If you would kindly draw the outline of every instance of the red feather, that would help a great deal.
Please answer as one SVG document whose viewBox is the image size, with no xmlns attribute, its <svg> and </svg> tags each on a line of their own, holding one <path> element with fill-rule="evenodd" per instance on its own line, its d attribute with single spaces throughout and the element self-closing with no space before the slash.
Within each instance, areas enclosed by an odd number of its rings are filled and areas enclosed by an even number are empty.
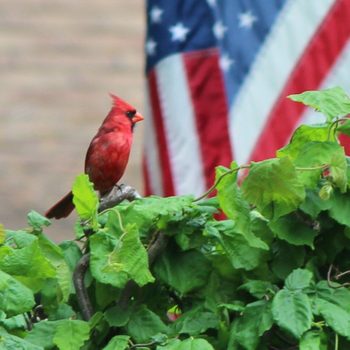
<svg viewBox="0 0 350 350">
<path fill-rule="evenodd" d="M 111 110 L 104 120 L 101 126 L 89 145 L 85 160 L 85 173 L 89 175 L 90 180 L 94 185 L 95 189 L 102 194 L 109 192 L 117 183 L 124 173 L 129 158 L 133 137 L 133 126 L 144 118 L 136 111 L 136 109 L 120 98 L 111 94 L 113 101 L 113 105 Z M 45 213 L 46 218 L 55 218 L 57 219 L 68 216 L 74 208 L 72 201 L 73 197 L 71 192 L 70 192 Z"/>
</svg>

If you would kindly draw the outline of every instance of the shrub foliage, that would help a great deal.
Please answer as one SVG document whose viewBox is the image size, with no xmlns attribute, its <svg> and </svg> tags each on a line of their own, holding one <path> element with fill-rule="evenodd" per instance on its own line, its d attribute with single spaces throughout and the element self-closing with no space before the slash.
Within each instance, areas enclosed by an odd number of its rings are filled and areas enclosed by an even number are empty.
<svg viewBox="0 0 350 350">
<path fill-rule="evenodd" d="M 203 197 L 182 196 L 163 198 L 155 196 L 126 201 L 100 212 L 98 199 L 86 175 L 78 176 L 73 186 L 74 202 L 80 219 L 75 228 L 75 239 L 55 244 L 42 232 L 51 222 L 32 210 L 28 215 L 29 228 L 16 231 L 0 229 L 0 349 L 58 349 L 62 350 L 89 349 L 120 350 L 133 349 L 182 350 L 248 350 L 287 349 L 318 350 L 350 348 L 350 184 L 349 161 L 338 141 L 339 133 L 350 134 L 350 121 L 343 117 L 350 113 L 350 100 L 340 87 L 290 96 L 293 100 L 309 105 L 325 115 L 325 123 L 316 125 L 301 125 L 295 132 L 289 144 L 278 151 L 275 158 L 243 165 L 232 163 L 230 168 L 217 167 L 215 185 Z M 225 214 L 225 219 L 218 219 L 220 210 Z M 215 189 L 216 196 L 207 197 Z"/>
</svg>

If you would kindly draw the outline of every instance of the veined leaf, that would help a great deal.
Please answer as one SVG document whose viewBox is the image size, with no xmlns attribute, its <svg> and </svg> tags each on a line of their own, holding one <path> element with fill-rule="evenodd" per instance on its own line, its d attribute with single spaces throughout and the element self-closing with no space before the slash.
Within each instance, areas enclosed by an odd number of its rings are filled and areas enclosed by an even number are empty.
<svg viewBox="0 0 350 350">
<path fill-rule="evenodd" d="M 108 283 L 116 287 L 121 288 L 125 285 L 128 280 L 132 279 L 141 286 L 154 281 L 154 279 L 149 270 L 148 265 L 148 258 L 146 250 L 141 243 L 136 225 L 127 224 L 125 228 L 125 233 L 118 239 L 103 232 L 99 232 L 93 235 L 90 240 L 91 254 L 90 265 L 93 276 L 99 281 L 103 283 Z"/>
<path fill-rule="evenodd" d="M 314 249 L 314 238 L 317 236 L 318 232 L 314 230 L 309 227 L 299 219 L 296 215 L 291 214 L 279 218 L 276 220 L 269 223 L 270 228 L 275 234 L 279 239 L 287 241 L 290 244 L 298 246 L 301 245 L 307 245 Z"/>
<path fill-rule="evenodd" d="M 271 302 L 263 301 L 259 301 L 247 305 L 243 312 L 243 316 L 239 317 L 237 323 L 236 327 L 234 328 L 236 341 L 241 345 L 247 350 L 255 350 L 259 343 L 260 337 L 268 330 L 272 327 L 273 323 L 271 308 Z"/>
<path fill-rule="evenodd" d="M 289 95 L 288 98 L 294 101 L 302 103 L 313 108 L 317 111 L 321 112 L 327 117 L 327 121 L 330 122 L 336 117 L 346 115 L 350 113 L 350 99 L 343 89 L 339 87 L 335 87 L 327 89 L 320 91 L 307 91 L 300 94 Z"/>
<path fill-rule="evenodd" d="M 19 282 L 8 274 L 0 270 L 0 311 L 4 311 L 9 317 L 24 313 L 30 310 L 35 305 L 34 296 L 31 290 Z"/>
<path fill-rule="evenodd" d="M 315 298 L 315 307 L 317 311 L 317 314 L 321 314 L 325 320 L 328 325 L 337 333 L 345 337 L 350 341 L 350 314 L 341 307 L 337 305 L 320 298 Z"/>
<path fill-rule="evenodd" d="M 170 249 L 163 253 L 156 262 L 154 267 L 155 275 L 165 283 L 181 293 L 182 294 L 186 294 L 193 290 L 204 286 L 208 281 L 210 274 L 210 262 L 200 253 L 194 250 L 190 250 L 185 252 L 175 251 L 175 249 Z"/>
<path fill-rule="evenodd" d="M 81 348 L 84 343 L 89 337 L 90 328 L 88 323 L 80 320 L 62 320 L 57 326 L 53 339 L 53 343 L 61 350 L 76 350 Z"/>
<path fill-rule="evenodd" d="M 129 335 L 133 338 L 138 342 L 149 342 L 153 336 L 159 333 L 167 333 L 168 329 L 159 316 L 144 306 L 131 314 L 130 319 L 126 327 Z"/>
<path fill-rule="evenodd" d="M 347 163 L 345 157 L 344 148 L 336 142 L 320 142 L 314 141 L 305 144 L 300 153 L 295 160 L 295 164 L 297 167 L 309 169 L 315 166 L 314 170 L 299 170 L 299 176 L 303 183 L 310 188 L 315 188 L 318 184 L 322 169 L 318 168 L 319 166 L 328 165 L 332 182 L 339 188 L 341 192 L 345 192 L 347 185 Z"/>
<path fill-rule="evenodd" d="M 73 184 L 72 193 L 73 191 L 73 202 L 77 212 L 81 220 L 96 219 L 98 204 L 99 203 L 97 195 L 94 190 L 93 185 L 89 180 L 88 175 L 84 174 L 79 174 L 76 178 Z"/>
<path fill-rule="evenodd" d="M 296 269 L 286 278 L 285 283 L 285 288 L 286 288 L 292 291 L 295 290 L 295 291 L 304 289 L 310 286 L 312 281 L 313 276 L 311 272 L 307 270 L 298 268 L 299 269 Z"/>
<path fill-rule="evenodd" d="M 189 338 L 181 341 L 177 339 L 171 340 L 168 345 L 163 346 L 159 346 L 158 345 L 157 350 L 215 350 L 212 346 L 207 340 L 199 338 Z"/>
<path fill-rule="evenodd" d="M 329 128 L 327 125 L 321 124 L 314 125 L 302 125 L 297 128 L 294 132 L 291 140 L 288 145 L 277 151 L 277 157 L 282 158 L 287 156 L 293 160 L 297 158 L 306 143 L 313 141 L 319 141 L 323 142 L 328 140 Z"/>
<path fill-rule="evenodd" d="M 50 220 L 33 210 L 29 212 L 27 216 L 28 220 L 28 223 L 34 230 L 41 231 L 44 226 L 48 226 L 51 224 Z"/>
<path fill-rule="evenodd" d="M 0 245 L 4 243 L 5 241 L 5 230 L 3 225 L 1 223 L 0 226 Z"/>
<path fill-rule="evenodd" d="M 236 171 L 228 175 L 223 175 L 233 169 L 237 168 L 237 165 L 234 161 L 231 165 L 231 170 L 220 166 L 216 168 L 216 181 L 221 177 L 222 177 L 220 181 L 216 187 L 217 189 L 217 195 L 219 202 L 220 206 L 228 218 L 235 221 L 235 230 L 239 232 L 245 232 L 249 231 L 250 221 L 250 210 L 249 205 L 244 199 L 240 188 L 237 184 L 237 178 L 238 172 Z"/>
<path fill-rule="evenodd" d="M 257 163 L 253 163 L 250 169 L 249 174 L 243 183 L 242 188 L 245 198 L 251 203 L 256 206 L 261 213 L 268 218 L 272 219 L 276 219 L 281 216 L 285 215 L 296 209 L 305 198 L 305 191 L 304 187 L 298 178 L 296 170 L 290 159 L 286 156 L 285 158 L 268 160 Z"/>
<path fill-rule="evenodd" d="M 327 338 L 326 334 L 321 331 L 309 331 L 305 333 L 304 333 L 300 341 L 299 345 L 299 349 L 302 350 L 327 350 Z"/>
<path fill-rule="evenodd" d="M 308 296 L 300 291 L 291 291 L 287 289 L 283 289 L 278 292 L 273 299 L 272 308 L 273 317 L 278 326 L 292 334 L 295 338 L 300 339 L 303 333 L 311 328 L 311 324 L 313 319 L 312 315 L 311 306 Z"/>
<path fill-rule="evenodd" d="M 103 350 L 123 350 L 127 349 L 130 337 L 125 335 L 116 335 L 118 336 L 114 336 L 108 343 L 107 346 L 102 349 Z"/>
</svg>

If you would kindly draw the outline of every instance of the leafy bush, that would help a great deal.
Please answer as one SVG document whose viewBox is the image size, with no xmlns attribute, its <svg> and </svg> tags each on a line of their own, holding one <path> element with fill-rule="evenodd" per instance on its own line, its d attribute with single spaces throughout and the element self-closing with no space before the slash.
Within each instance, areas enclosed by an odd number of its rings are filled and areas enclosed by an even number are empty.
<svg viewBox="0 0 350 350">
<path fill-rule="evenodd" d="M 75 228 L 76 239 L 56 245 L 44 235 L 43 230 L 51 222 L 37 213 L 31 211 L 28 216 L 29 229 L 15 231 L 0 229 L 0 349 L 44 349 L 102 349 L 106 350 L 143 349 L 174 350 L 247 349 L 287 349 L 318 350 L 350 348 L 350 292 L 347 288 L 350 274 L 350 186 L 349 162 L 338 140 L 338 133 L 350 134 L 350 122 L 340 117 L 350 113 L 350 100 L 339 87 L 319 92 L 308 92 L 290 97 L 325 113 L 325 124 L 298 127 L 288 145 L 278 151 L 276 158 L 245 165 L 232 164 L 230 168 L 217 167 L 214 187 L 201 198 L 182 196 L 166 198 L 152 197 L 122 203 L 98 213 L 99 202 L 85 174 L 78 176 L 73 186 L 74 200 L 80 219 Z M 220 209 L 226 214 L 226 220 L 214 219 Z M 244 180 L 237 175 L 242 169 L 248 172 Z M 215 189 L 218 195 L 208 199 L 207 195 Z"/>
</svg>

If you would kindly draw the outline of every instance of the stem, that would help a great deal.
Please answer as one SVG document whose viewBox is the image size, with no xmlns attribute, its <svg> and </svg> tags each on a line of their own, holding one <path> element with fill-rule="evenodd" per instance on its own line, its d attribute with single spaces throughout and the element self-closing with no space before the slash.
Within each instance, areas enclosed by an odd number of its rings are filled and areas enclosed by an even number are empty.
<svg viewBox="0 0 350 350">
<path fill-rule="evenodd" d="M 331 273 L 333 268 L 333 264 L 331 264 L 328 270 L 327 275 L 327 283 L 329 287 L 335 289 L 342 288 L 346 287 L 350 285 L 350 282 L 348 282 L 341 284 L 337 286 L 335 286 L 330 283 L 334 282 L 331 280 Z M 339 276 L 339 275 L 340 274 L 336 275 Z M 346 272 L 348 272 L 347 270 Z"/>
<path fill-rule="evenodd" d="M 296 170 L 299 171 L 307 171 L 320 170 L 324 170 L 328 168 L 329 166 L 329 164 L 325 164 L 321 165 L 312 167 L 296 167 Z"/>
<path fill-rule="evenodd" d="M 335 126 L 334 132 L 334 136 L 338 125 L 337 124 L 342 121 L 346 122 L 347 118 L 339 118 L 334 121 L 333 121 L 329 127 L 328 132 L 327 141 L 330 141 L 330 135 L 333 128 Z"/>
<path fill-rule="evenodd" d="M 350 274 L 350 270 L 347 270 L 347 271 L 340 273 L 335 276 L 335 280 L 336 278 L 337 280 L 344 276 L 348 274 Z"/>
<path fill-rule="evenodd" d="M 91 318 L 93 314 L 93 310 L 84 281 L 85 274 L 89 266 L 90 254 L 84 254 L 81 258 L 77 264 L 73 274 L 73 281 L 75 288 L 77 296 L 78 303 L 84 320 L 87 321 Z"/>
<path fill-rule="evenodd" d="M 335 345 L 334 350 L 338 350 L 339 344 L 339 338 L 337 333 L 335 333 Z"/>
<path fill-rule="evenodd" d="M 238 171 L 242 169 L 246 169 L 250 168 L 250 165 L 243 165 L 227 171 L 227 172 L 221 175 L 207 191 L 199 197 L 194 199 L 193 202 L 196 202 L 201 200 L 208 196 L 211 192 L 213 192 L 224 177 L 228 175 Z"/>
</svg>

